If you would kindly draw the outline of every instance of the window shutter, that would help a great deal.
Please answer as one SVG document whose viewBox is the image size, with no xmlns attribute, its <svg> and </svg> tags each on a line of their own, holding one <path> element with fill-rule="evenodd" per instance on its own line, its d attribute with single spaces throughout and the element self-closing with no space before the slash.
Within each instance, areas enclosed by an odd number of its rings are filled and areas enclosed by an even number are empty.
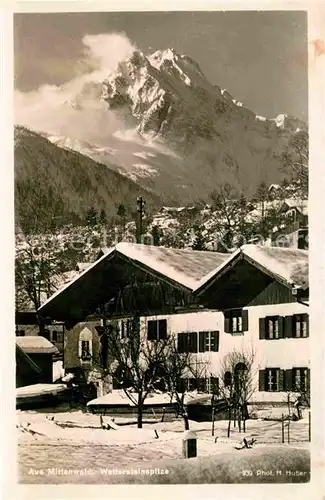
<svg viewBox="0 0 325 500">
<path fill-rule="evenodd" d="M 165 319 L 161 319 L 163 320 L 159 320 L 158 326 L 158 330 L 159 336 L 158 335 L 159 340 L 162 339 L 166 339 L 167 337 L 167 320 Z"/>
<path fill-rule="evenodd" d="M 242 313 L 242 331 L 248 331 L 248 310 L 243 310 Z"/>
<path fill-rule="evenodd" d="M 307 382 L 306 384 L 308 393 L 310 390 L 310 370 L 308 367 L 307 372 Z"/>
<path fill-rule="evenodd" d="M 259 321 L 259 338 L 261 339 L 265 339 L 266 337 L 266 318 L 260 318 Z"/>
<path fill-rule="evenodd" d="M 219 350 L 219 331 L 215 331 L 211 332 L 211 337 L 213 338 L 213 342 L 212 351 L 214 352 L 218 352 Z"/>
<path fill-rule="evenodd" d="M 157 340 L 157 321 L 153 320 L 149 320 L 147 326 L 147 336 L 148 340 Z"/>
<path fill-rule="evenodd" d="M 138 316 L 136 317 L 135 317 L 130 321 L 131 335 L 132 336 L 138 336 L 139 338 L 140 332 L 140 320 Z"/>
<path fill-rule="evenodd" d="M 266 390 L 265 385 L 265 381 L 267 373 L 267 371 L 265 370 L 259 370 L 259 391 L 262 392 Z"/>
<path fill-rule="evenodd" d="M 199 333 L 199 352 L 205 352 L 206 342 L 206 332 L 202 331 L 200 332 Z"/>
<path fill-rule="evenodd" d="M 284 334 L 285 338 L 292 338 L 293 330 L 293 317 L 291 316 L 288 316 L 284 317 Z"/>
<path fill-rule="evenodd" d="M 229 312 L 225 312 L 224 315 L 224 330 L 226 333 L 230 333 L 231 331 L 231 317 Z"/>
<path fill-rule="evenodd" d="M 285 370 L 280 369 L 279 372 L 279 391 L 283 391 L 284 389 L 284 382 Z"/>
<path fill-rule="evenodd" d="M 306 327 L 307 337 L 309 337 L 309 314 L 305 314 L 304 317 L 305 315 Z"/>
<path fill-rule="evenodd" d="M 279 316 L 278 319 L 278 327 L 279 339 L 284 338 L 284 317 Z"/>
<path fill-rule="evenodd" d="M 187 344 L 187 333 L 178 333 L 177 339 L 178 345 L 178 352 L 180 353 L 184 353 L 186 352 Z"/>
<path fill-rule="evenodd" d="M 197 332 L 190 332 L 189 335 L 189 341 L 188 349 L 189 347 L 189 352 L 193 353 L 197 353 L 198 352 L 197 345 Z"/>
<path fill-rule="evenodd" d="M 293 390 L 292 371 L 290 368 L 289 370 L 285 370 L 284 381 L 284 389 L 285 391 L 289 391 Z"/>
</svg>

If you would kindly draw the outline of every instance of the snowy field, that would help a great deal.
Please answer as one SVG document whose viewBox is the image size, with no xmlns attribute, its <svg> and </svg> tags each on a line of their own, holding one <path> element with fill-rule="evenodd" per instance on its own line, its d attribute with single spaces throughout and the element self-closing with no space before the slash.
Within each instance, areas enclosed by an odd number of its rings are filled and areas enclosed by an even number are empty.
<svg viewBox="0 0 325 500">
<path fill-rule="evenodd" d="M 17 417 L 19 474 L 21 482 L 27 483 L 112 482 L 102 471 L 142 466 L 152 463 L 164 464 L 166 460 L 176 464 L 177 460 L 182 458 L 182 441 L 184 429 L 182 419 L 171 422 L 159 422 L 145 423 L 142 429 L 137 429 L 135 422 L 125 418 L 115 418 L 118 429 L 102 430 L 99 415 L 88 414 L 80 411 L 63 413 L 39 413 L 31 411 L 17 411 Z M 232 425 L 230 439 L 227 438 L 227 421 L 215 421 L 215 431 L 212 437 L 212 422 L 198 422 L 190 421 L 190 428 L 197 434 L 197 457 L 220 457 L 233 454 L 234 459 L 254 453 L 265 455 L 275 446 L 281 450 L 298 450 L 302 453 L 309 449 L 308 436 L 308 421 L 290 422 L 290 444 L 281 444 L 281 423 L 272 421 L 248 420 L 246 434 L 240 433 Z M 250 439 L 254 437 L 257 441 L 252 450 L 236 450 L 242 446 L 242 438 Z M 83 475 L 65 475 L 65 471 L 79 471 L 89 467 L 95 473 L 91 476 Z M 104 424 L 110 420 L 103 416 Z"/>
</svg>

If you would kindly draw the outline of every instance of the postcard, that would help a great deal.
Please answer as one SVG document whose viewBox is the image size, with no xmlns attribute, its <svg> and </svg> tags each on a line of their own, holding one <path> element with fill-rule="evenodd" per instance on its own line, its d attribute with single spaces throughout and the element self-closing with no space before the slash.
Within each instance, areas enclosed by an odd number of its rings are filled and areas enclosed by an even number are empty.
<svg viewBox="0 0 325 500">
<path fill-rule="evenodd" d="M 95 486 L 101 486 L 101 496 L 130 493 L 129 484 L 138 490 L 158 484 L 160 494 L 188 485 L 189 495 L 229 494 L 236 498 L 266 497 L 265 486 L 271 484 L 279 499 L 291 494 L 321 498 L 323 426 L 322 361 L 322 328 L 322 211 L 323 175 L 317 173 L 319 129 L 324 128 L 320 77 L 325 58 L 325 47 L 321 37 L 321 6 L 270 2 L 263 9 L 247 4 L 174 6 L 144 2 L 143 9 L 90 3 L 20 2 L 10 14 L 13 25 L 13 91 L 14 259 L 13 324 L 7 334 L 12 340 L 13 387 L 17 486 L 22 498 L 40 495 L 57 498 L 88 497 Z"/>
</svg>

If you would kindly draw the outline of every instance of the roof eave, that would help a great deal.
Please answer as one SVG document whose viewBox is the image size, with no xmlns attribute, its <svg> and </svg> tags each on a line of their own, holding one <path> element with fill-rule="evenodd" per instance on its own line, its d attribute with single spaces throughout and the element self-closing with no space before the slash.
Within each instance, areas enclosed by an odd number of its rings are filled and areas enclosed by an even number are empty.
<svg viewBox="0 0 325 500">
<path fill-rule="evenodd" d="M 40 313 L 52 302 L 62 293 L 69 288 L 75 285 L 85 274 L 89 272 L 102 262 L 104 260 L 108 258 L 108 257 L 112 258 L 117 249 L 113 248 L 109 252 L 105 254 L 84 270 L 79 274 L 77 274 L 75 278 L 69 282 L 60 289 L 58 290 L 41 305 L 37 312 Z"/>
<path fill-rule="evenodd" d="M 195 296 L 200 296 L 218 279 L 230 268 L 237 263 L 237 261 L 241 258 L 242 252 L 240 248 L 234 253 L 230 255 L 228 259 L 224 262 L 216 269 L 214 274 L 207 279 L 204 283 L 200 284 L 197 288 L 192 291 Z"/>
</svg>

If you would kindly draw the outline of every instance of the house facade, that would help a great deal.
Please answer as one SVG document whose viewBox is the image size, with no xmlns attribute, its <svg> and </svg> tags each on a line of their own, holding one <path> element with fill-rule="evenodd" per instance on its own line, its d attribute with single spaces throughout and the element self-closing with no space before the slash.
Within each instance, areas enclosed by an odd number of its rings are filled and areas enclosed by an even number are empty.
<svg viewBox="0 0 325 500">
<path fill-rule="evenodd" d="M 198 374 L 196 380 L 189 378 L 188 384 L 189 389 L 197 389 L 204 392 L 210 392 L 211 387 L 222 374 L 222 362 L 228 354 L 234 351 L 245 353 L 249 356 L 252 352 L 254 357 L 253 374 L 254 393 L 251 401 L 263 403 L 284 403 L 288 393 L 307 389 L 310 382 L 309 323 L 309 315 L 305 305 L 297 303 L 287 303 L 285 304 L 267 304 L 250 306 L 242 309 L 237 308 L 224 311 L 209 311 L 147 317 L 141 319 L 143 336 L 151 339 L 150 332 L 152 325 L 165 324 L 160 332 L 166 331 L 166 335 L 173 335 L 177 340 L 179 352 L 185 351 L 197 354 Z M 165 334 L 161 333 L 156 339 L 165 338 Z"/>
<path fill-rule="evenodd" d="M 254 394 L 251 401 L 260 402 L 283 403 L 288 393 L 308 389 L 310 374 L 308 295 L 308 251 L 246 245 L 231 255 L 212 252 L 201 252 L 177 250 L 131 244 L 119 244 L 116 248 L 104 255 L 67 287 L 58 293 L 41 308 L 46 315 L 62 321 L 66 318 L 73 326 L 67 326 L 65 334 L 65 369 L 69 370 L 78 365 L 84 369 L 91 366 L 91 359 L 100 360 L 100 322 L 91 326 L 85 321 L 79 321 L 89 313 L 100 310 L 105 322 L 117 322 L 121 336 L 127 336 L 131 331 L 128 325 L 135 312 L 140 322 L 140 335 L 149 341 L 156 342 L 171 335 L 177 339 L 177 345 L 180 352 L 191 351 L 197 358 L 198 373 L 195 379 L 189 376 L 187 381 L 189 389 L 210 392 L 212 386 L 221 375 L 222 362 L 232 350 L 254 352 Z"/>
<path fill-rule="evenodd" d="M 310 384 L 309 306 L 308 299 L 308 251 L 271 247 L 260 247 L 253 245 L 245 245 L 231 256 L 216 272 L 202 282 L 194 293 L 208 307 L 214 304 L 223 313 L 223 330 L 220 336 L 220 360 L 234 349 L 240 351 L 253 352 L 254 356 L 253 376 L 255 390 L 251 401 L 274 403 L 284 402 L 290 392 L 308 392 Z"/>
</svg>

